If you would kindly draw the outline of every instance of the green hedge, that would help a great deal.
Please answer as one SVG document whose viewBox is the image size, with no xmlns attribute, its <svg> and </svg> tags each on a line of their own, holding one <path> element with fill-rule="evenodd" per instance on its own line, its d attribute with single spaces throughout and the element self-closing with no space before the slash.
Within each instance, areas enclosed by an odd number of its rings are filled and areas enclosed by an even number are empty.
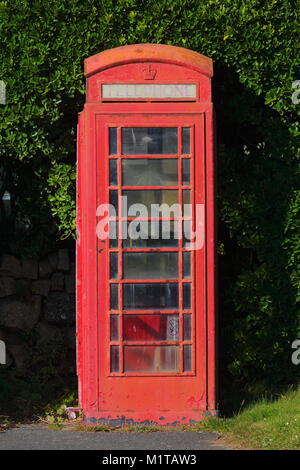
<svg viewBox="0 0 300 470">
<path fill-rule="evenodd" d="M 215 62 L 214 98 L 217 114 L 218 158 L 219 263 L 221 366 L 242 383 L 290 383 L 299 380 L 299 368 L 291 364 L 291 342 L 299 336 L 299 260 L 300 256 L 299 229 L 299 155 L 298 106 L 292 103 L 292 84 L 299 76 L 297 43 L 299 38 L 298 1 L 288 0 L 69 0 L 0 0 L 0 78 L 7 84 L 7 104 L 0 106 L 0 156 L 7 189 L 14 195 L 13 216 L 3 224 L 2 249 L 43 252 L 58 238 L 74 236 L 75 121 L 84 101 L 83 59 L 103 50 L 131 43 L 164 43 L 190 48 L 211 57 Z"/>
</svg>

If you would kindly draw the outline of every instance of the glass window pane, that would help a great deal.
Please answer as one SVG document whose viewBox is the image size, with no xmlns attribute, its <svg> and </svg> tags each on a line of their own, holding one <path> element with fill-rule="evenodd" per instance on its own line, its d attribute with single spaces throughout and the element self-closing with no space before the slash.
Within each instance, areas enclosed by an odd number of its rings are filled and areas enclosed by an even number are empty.
<svg viewBox="0 0 300 470">
<path fill-rule="evenodd" d="M 136 158 L 134 159 L 123 159 L 122 163 L 123 185 L 134 186 L 153 186 L 176 185 L 178 184 L 178 170 L 177 159 L 170 158 L 166 159 L 152 159 L 144 158 L 140 159 Z"/>
<path fill-rule="evenodd" d="M 112 155 L 116 155 L 117 153 L 117 128 L 109 128 L 109 154 Z"/>
<path fill-rule="evenodd" d="M 127 155 L 137 155 L 170 154 L 178 154 L 178 135 L 177 128 L 173 127 L 129 127 L 122 129 L 122 154 Z"/>
<path fill-rule="evenodd" d="M 118 308 L 119 303 L 118 300 L 118 284 L 111 284 L 110 287 L 110 308 L 113 310 L 117 310 Z"/>
<path fill-rule="evenodd" d="M 152 212 L 156 210 L 159 213 L 161 217 L 179 217 L 178 198 L 178 190 L 127 190 L 122 192 L 123 196 L 127 196 L 127 206 L 128 214 L 126 214 L 126 208 L 123 203 L 123 216 L 127 216 L 129 214 L 133 217 L 142 215 L 144 217 L 150 216 L 155 217 L 156 215 Z M 140 208 L 136 207 L 130 208 L 134 204 L 144 204 L 143 212 L 146 214 L 140 214 Z M 159 206 L 164 203 L 164 206 L 159 211 L 159 207 L 150 207 L 155 204 Z M 171 211 L 171 206 L 175 204 L 174 208 Z"/>
<path fill-rule="evenodd" d="M 182 154 L 189 154 L 190 152 L 190 128 L 182 128 Z"/>
<path fill-rule="evenodd" d="M 117 163 L 118 163 L 116 159 L 113 159 L 109 160 L 109 167 L 110 183 L 109 181 L 110 186 L 117 186 L 118 184 L 117 167 Z"/>
<path fill-rule="evenodd" d="M 153 253 L 139 252 L 137 253 L 124 253 L 123 257 L 124 265 L 124 279 L 174 279 L 178 278 L 178 253 Z"/>
<path fill-rule="evenodd" d="M 158 308 L 163 309 L 178 308 L 178 283 L 146 283 L 148 284 L 141 283 L 123 284 L 124 294 L 124 309 L 141 309 Z"/>
<path fill-rule="evenodd" d="M 110 253 L 110 279 L 117 279 L 118 277 L 118 253 L 112 252 L 114 253 Z"/>
<path fill-rule="evenodd" d="M 191 204 L 190 195 L 191 191 L 189 190 L 184 190 L 182 191 L 183 203 L 183 213 L 185 217 L 190 217 L 191 215 Z"/>
<path fill-rule="evenodd" d="M 137 221 L 123 222 L 123 248 L 142 248 L 146 247 L 150 248 L 173 247 L 178 247 L 178 221 L 163 221 L 154 220 L 150 221 Z"/>
<path fill-rule="evenodd" d="M 110 349 L 110 371 L 113 372 L 119 372 L 119 346 L 111 346 Z"/>
<path fill-rule="evenodd" d="M 110 340 L 113 341 L 118 341 L 119 337 L 118 319 L 118 315 L 111 315 L 110 318 Z"/>
<path fill-rule="evenodd" d="M 109 224 L 109 234 L 110 244 L 110 248 L 116 248 L 118 245 L 118 222 L 116 221 L 110 221 Z"/>
<path fill-rule="evenodd" d="M 185 185 L 190 185 L 190 159 L 185 159 L 187 158 L 183 159 L 182 160 L 182 184 Z"/>
<path fill-rule="evenodd" d="M 123 339 L 126 341 L 179 341 L 179 320 L 178 315 L 165 315 L 124 315 L 123 320 Z"/>
<path fill-rule="evenodd" d="M 184 221 L 183 224 L 183 247 L 186 248 L 190 248 L 191 246 L 191 240 L 192 226 L 191 221 Z"/>
<path fill-rule="evenodd" d="M 184 252 L 183 255 L 183 277 L 186 278 L 190 278 L 191 274 L 191 253 L 189 252 Z"/>
<path fill-rule="evenodd" d="M 112 207 L 110 207 L 110 214 L 111 216 L 115 216 L 118 215 L 118 191 L 116 190 L 110 190 L 109 193 L 109 202 Z"/>
<path fill-rule="evenodd" d="M 183 308 L 186 309 L 190 309 L 191 307 L 191 284 L 189 284 L 185 283 L 184 285 L 183 283 Z"/>
<path fill-rule="evenodd" d="M 191 340 L 191 315 L 184 315 L 183 318 L 184 322 L 183 329 L 184 336 L 183 336 L 185 341 L 190 340 Z"/>
<path fill-rule="evenodd" d="M 179 347 L 175 345 L 173 346 L 124 346 L 124 368 L 125 372 L 138 372 L 145 373 L 158 372 L 162 373 L 173 372 L 178 372 L 179 368 Z"/>
<path fill-rule="evenodd" d="M 184 369 L 183 367 L 184 372 L 190 372 L 192 369 L 192 346 L 190 345 L 184 345 L 183 347 L 184 361 L 183 359 Z"/>
</svg>

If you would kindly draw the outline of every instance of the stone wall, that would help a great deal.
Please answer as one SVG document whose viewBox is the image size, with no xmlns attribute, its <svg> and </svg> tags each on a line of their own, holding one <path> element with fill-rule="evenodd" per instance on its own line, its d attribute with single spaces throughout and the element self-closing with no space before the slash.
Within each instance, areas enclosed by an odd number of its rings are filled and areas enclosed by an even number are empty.
<svg viewBox="0 0 300 470">
<path fill-rule="evenodd" d="M 70 373 L 75 373 L 75 263 L 67 249 L 63 248 L 40 260 L 25 258 L 21 259 L 8 254 L 3 254 L 0 259 L 0 339 L 6 343 L 6 365 L 2 367 L 24 371 L 29 368 L 33 350 L 37 352 L 40 345 L 59 343 L 65 347 L 66 355 L 66 367 Z"/>
</svg>

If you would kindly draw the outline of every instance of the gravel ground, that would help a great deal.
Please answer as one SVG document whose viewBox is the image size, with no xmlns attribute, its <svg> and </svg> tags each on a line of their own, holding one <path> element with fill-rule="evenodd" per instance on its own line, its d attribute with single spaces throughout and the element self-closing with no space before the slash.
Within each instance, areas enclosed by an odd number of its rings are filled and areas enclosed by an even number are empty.
<svg viewBox="0 0 300 470">
<path fill-rule="evenodd" d="M 210 432 L 175 431 L 140 433 L 128 432 L 87 432 L 64 430 L 52 430 L 42 426 L 34 425 L 28 425 L 9 429 L 0 433 L 0 450 L 134 450 L 224 450 L 229 448 L 223 445 L 217 434 Z"/>
</svg>

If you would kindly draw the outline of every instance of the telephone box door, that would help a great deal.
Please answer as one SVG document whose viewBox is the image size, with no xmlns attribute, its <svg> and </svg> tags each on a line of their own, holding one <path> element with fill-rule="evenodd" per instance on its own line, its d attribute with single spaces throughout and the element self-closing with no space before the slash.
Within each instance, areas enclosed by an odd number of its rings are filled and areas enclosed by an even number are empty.
<svg viewBox="0 0 300 470">
<path fill-rule="evenodd" d="M 204 151 L 204 115 L 182 114 L 96 115 L 97 189 L 98 339 L 99 358 L 98 407 L 102 418 L 113 422 L 123 416 L 123 421 L 172 423 L 196 421 L 206 406 L 206 348 L 204 214 L 205 202 Z"/>
</svg>

